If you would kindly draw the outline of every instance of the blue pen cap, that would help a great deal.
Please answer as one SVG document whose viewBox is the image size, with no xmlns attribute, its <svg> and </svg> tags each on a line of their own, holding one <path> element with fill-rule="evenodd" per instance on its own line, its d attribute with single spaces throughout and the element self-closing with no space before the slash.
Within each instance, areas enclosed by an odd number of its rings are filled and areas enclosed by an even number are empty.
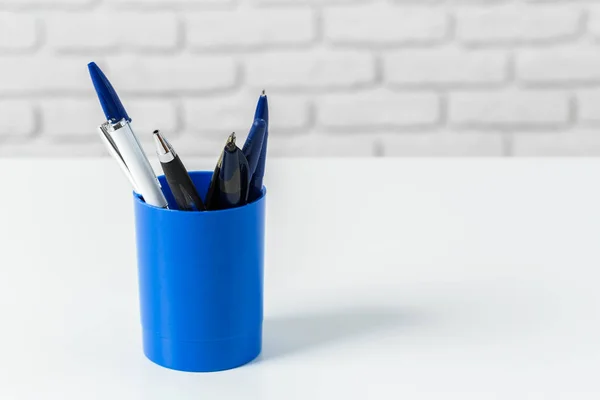
<svg viewBox="0 0 600 400">
<path fill-rule="evenodd" d="M 263 310 L 263 279 L 265 212 L 265 190 L 258 200 L 244 206 L 225 210 L 203 212 L 168 210 L 149 205 L 134 194 L 134 202 L 141 314 L 144 353 L 152 362 L 171 369 L 194 372 L 210 372 L 238 367 L 256 358 L 261 351 Z M 199 193 L 206 193 L 213 172 L 191 172 L 190 175 Z M 163 175 L 159 179 L 168 200 L 173 198 Z"/>
<path fill-rule="evenodd" d="M 90 62 L 88 65 L 88 69 L 95 89 L 102 108 L 105 114 L 107 121 L 115 122 L 124 119 L 131 123 L 131 119 L 128 115 L 123 105 L 114 88 L 106 76 L 94 62 Z"/>
</svg>

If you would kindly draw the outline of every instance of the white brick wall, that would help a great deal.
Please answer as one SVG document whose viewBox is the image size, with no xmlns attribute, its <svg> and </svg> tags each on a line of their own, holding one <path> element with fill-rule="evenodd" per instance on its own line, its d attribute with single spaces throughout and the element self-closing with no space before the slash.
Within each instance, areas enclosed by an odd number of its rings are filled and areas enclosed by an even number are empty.
<svg viewBox="0 0 600 400">
<path fill-rule="evenodd" d="M 228 133 L 235 130 L 242 137 L 250 126 L 257 95 L 265 88 L 270 97 L 272 123 L 270 141 L 271 156 L 600 156 L 600 3 L 592 1 L 545 0 L 0 0 L 0 155 L 59 156 L 107 155 L 95 129 L 103 118 L 85 67 L 93 59 L 109 75 L 128 109 L 143 142 L 150 147 L 150 131 L 160 127 L 186 157 L 201 155 L 216 157 Z"/>
<path fill-rule="evenodd" d="M 541 44 L 545 42 L 551 43 L 562 39 L 572 38 L 579 33 L 581 27 L 582 13 L 581 8 L 570 4 L 521 6 L 517 2 L 507 5 L 459 9 L 456 15 L 457 38 L 465 44 L 485 46 L 495 44 L 505 44 L 516 45 L 520 43 L 525 44 Z"/>
<path fill-rule="evenodd" d="M 37 29 L 36 18 L 29 15 L 25 15 L 13 12 L 5 12 L 0 11 L 0 49 L 3 53 L 25 51 L 29 50 L 36 45 L 37 38 Z"/>
<path fill-rule="evenodd" d="M 175 14 L 161 13 L 156 12 L 142 14 L 132 11 L 115 14 L 107 11 L 90 14 L 84 12 L 72 13 L 59 13 L 50 15 L 45 19 L 46 29 L 46 45 L 57 52 L 88 53 L 106 52 L 105 53 L 134 51 L 145 52 L 164 51 L 176 49 L 179 43 L 179 21 Z M 134 18 L 136 24 L 128 24 Z M 112 27 L 108 31 L 105 27 Z M 142 25 L 145 29 L 139 29 Z"/>
<path fill-rule="evenodd" d="M 317 90 L 326 91 L 331 89 L 352 91 L 375 84 L 376 68 L 374 56 L 367 51 L 316 49 L 297 51 L 283 51 L 264 53 L 256 53 L 245 58 L 246 76 L 249 86 L 257 90 L 261 88 L 289 91 Z"/>
<path fill-rule="evenodd" d="M 524 127 L 531 128 L 561 126 L 566 125 L 569 119 L 569 103 L 568 98 L 564 93 L 543 91 L 509 91 L 491 93 L 459 92 L 450 94 L 448 115 L 449 123 L 467 127 L 470 126 L 482 129 L 502 129 L 514 127 Z"/>
<path fill-rule="evenodd" d="M 283 47 L 290 45 L 308 44 L 316 38 L 316 27 L 315 12 L 307 8 L 294 10 L 278 9 L 269 10 L 251 9 L 220 11 L 208 11 L 186 15 L 185 22 L 189 44 L 192 50 L 205 51 L 246 51 L 258 48 Z"/>
<path fill-rule="evenodd" d="M 413 86 L 456 86 L 467 85 L 471 86 L 494 85 L 505 83 L 507 75 L 508 58 L 506 52 L 488 51 L 474 51 L 451 48 L 445 49 L 434 48 L 425 50 L 405 50 L 389 52 L 383 56 L 384 66 L 385 83 L 390 85 Z"/>
<path fill-rule="evenodd" d="M 354 46 L 360 45 L 369 46 L 382 46 L 400 44 L 419 43 L 423 44 L 442 41 L 448 34 L 448 16 L 443 9 L 436 10 L 400 7 L 383 3 L 367 4 L 354 7 L 338 7 L 324 8 L 324 34 L 326 41 L 335 44 Z"/>
<path fill-rule="evenodd" d="M 361 91 L 353 94 L 341 93 L 322 96 L 319 100 L 319 109 L 317 113 L 317 123 L 327 128 L 338 129 L 342 131 L 347 131 L 358 128 L 367 132 L 386 131 L 395 127 L 412 126 L 429 126 L 434 125 L 439 121 L 440 109 L 439 97 L 432 93 L 397 93 L 386 90 L 379 90 L 374 92 L 368 91 Z"/>
</svg>

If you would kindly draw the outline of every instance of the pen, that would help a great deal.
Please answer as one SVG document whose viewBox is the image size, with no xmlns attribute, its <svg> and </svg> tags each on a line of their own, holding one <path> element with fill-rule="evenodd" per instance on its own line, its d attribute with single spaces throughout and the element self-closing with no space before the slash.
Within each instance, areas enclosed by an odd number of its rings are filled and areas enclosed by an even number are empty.
<svg viewBox="0 0 600 400">
<path fill-rule="evenodd" d="M 250 177 L 254 174 L 261 154 L 262 144 L 263 143 L 267 126 L 265 121 L 262 119 L 256 119 L 253 124 L 250 130 L 242 150 L 248 162 Z"/>
<path fill-rule="evenodd" d="M 248 163 L 248 172 L 249 180 L 258 163 L 260 158 L 262 143 L 264 138 L 267 126 L 265 121 L 261 119 L 256 119 L 253 124 L 244 145 L 242 151 Z M 221 153 L 211 179 L 206 199 L 206 209 L 208 210 L 217 209 L 219 202 L 219 179 L 225 148 Z M 230 135 L 228 139 L 228 144 L 231 140 L 235 141 L 235 135 L 232 140 Z"/>
<path fill-rule="evenodd" d="M 218 188 L 219 184 L 219 176 L 223 158 L 224 148 L 220 155 L 212 176 L 206 198 L 206 210 L 215 210 L 218 206 L 218 198 L 219 192 Z"/>
<path fill-rule="evenodd" d="M 192 211 L 194 210 L 201 211 L 205 210 L 204 203 L 198 194 L 196 189 L 180 158 L 167 140 L 163 136 L 159 130 L 154 130 L 153 135 L 156 147 L 156 151 L 168 184 L 177 204 L 177 209 L 185 211 Z"/>
<path fill-rule="evenodd" d="M 228 139 L 222 154 L 217 182 L 214 195 L 217 200 L 216 209 L 226 209 L 240 206 L 246 203 L 248 193 L 249 175 L 248 163 L 242 151 L 237 147 L 235 133 L 232 133 Z"/>
<path fill-rule="evenodd" d="M 101 139 L 105 144 L 108 151 L 115 159 L 123 172 L 129 180 L 132 186 L 134 191 L 139 194 L 140 192 L 133 177 L 130 172 L 121 155 L 117 150 L 116 145 L 109 134 L 103 129 L 98 128 L 98 132 L 100 133 Z"/>
<path fill-rule="evenodd" d="M 140 194 L 146 203 L 158 207 L 167 208 L 167 202 L 162 192 L 160 184 L 141 146 L 130 125 L 131 119 L 128 115 L 117 94 L 107 78 L 95 63 L 91 62 L 88 67 L 92 81 L 107 121 L 100 125 L 99 129 L 102 139 L 110 149 L 110 153 L 115 157 L 121 168 L 132 183 L 135 191 Z"/>
<path fill-rule="evenodd" d="M 264 171 L 265 173 L 268 136 L 269 114 L 267 97 L 264 90 L 259 98 L 255 113 L 255 120 L 260 119 L 264 120 L 267 126 L 264 134 L 264 138 L 262 142 L 260 154 L 256 168 L 253 173 L 250 181 L 249 188 L 248 201 L 251 202 L 259 198 L 262 194 Z"/>
</svg>

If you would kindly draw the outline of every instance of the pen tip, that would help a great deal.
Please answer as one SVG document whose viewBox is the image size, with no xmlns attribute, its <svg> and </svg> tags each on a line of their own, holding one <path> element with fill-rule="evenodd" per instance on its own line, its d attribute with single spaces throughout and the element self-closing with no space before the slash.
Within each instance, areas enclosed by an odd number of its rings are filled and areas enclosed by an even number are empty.
<svg viewBox="0 0 600 400">
<path fill-rule="evenodd" d="M 86 66 L 88 66 L 88 70 L 93 79 L 102 79 L 98 76 L 102 73 L 100 69 L 95 62 L 91 62 Z M 97 76 L 94 75 L 99 75 Z"/>
<path fill-rule="evenodd" d="M 262 96 L 265 96 L 266 94 L 266 92 L 263 88 L 262 92 Z"/>
<path fill-rule="evenodd" d="M 234 132 L 230 134 L 227 140 L 224 151 L 230 152 L 234 152 L 237 147 L 236 144 L 236 139 L 235 132 Z"/>
<path fill-rule="evenodd" d="M 157 152 L 159 155 L 163 155 L 167 153 L 171 150 L 165 138 L 161 135 L 160 130 L 156 129 L 158 130 L 154 130 L 153 135 L 156 147 Z"/>
<path fill-rule="evenodd" d="M 226 144 L 235 144 L 236 140 L 235 132 L 232 132 L 229 136 Z"/>
</svg>

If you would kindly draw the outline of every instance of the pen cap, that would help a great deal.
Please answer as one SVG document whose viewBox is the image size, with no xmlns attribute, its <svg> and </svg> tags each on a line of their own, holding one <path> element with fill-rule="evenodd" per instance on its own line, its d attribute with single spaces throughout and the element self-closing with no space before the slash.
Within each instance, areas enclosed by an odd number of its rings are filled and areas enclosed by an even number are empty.
<svg viewBox="0 0 600 400">
<path fill-rule="evenodd" d="M 256 201 L 241 207 L 216 211 L 183 211 L 163 209 L 149 205 L 134 194 L 134 202 L 141 317 L 144 353 L 151 361 L 171 369 L 196 372 L 208 372 L 228 369 L 243 365 L 258 356 L 261 350 L 263 310 L 263 276 L 265 213 L 265 191 Z M 190 175 L 199 193 L 206 193 L 213 172 L 191 172 Z M 172 200 L 172 195 L 163 175 L 160 180 L 164 193 L 168 200 Z"/>
</svg>

